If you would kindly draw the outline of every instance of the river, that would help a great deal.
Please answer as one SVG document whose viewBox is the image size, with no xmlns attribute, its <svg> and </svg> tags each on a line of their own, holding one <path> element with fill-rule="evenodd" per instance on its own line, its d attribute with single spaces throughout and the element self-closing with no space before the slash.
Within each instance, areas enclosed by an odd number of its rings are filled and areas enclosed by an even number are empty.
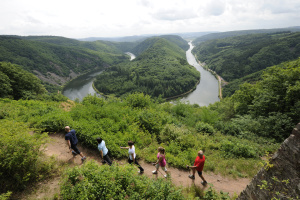
<svg viewBox="0 0 300 200">
<path fill-rule="evenodd" d="M 200 72 L 201 76 L 200 82 L 195 90 L 187 95 L 187 96 L 182 98 L 181 101 L 186 102 L 188 101 L 192 104 L 197 104 L 201 106 L 206 106 L 210 104 L 220 100 L 218 94 L 219 96 L 219 92 L 218 80 L 215 78 L 216 77 L 206 70 L 199 64 L 197 62 L 194 56 L 191 51 L 194 47 L 190 41 L 189 43 L 190 47 L 188 51 L 186 53 L 187 60 L 189 64 L 193 66 Z"/>
<path fill-rule="evenodd" d="M 193 48 L 192 42 L 189 42 L 190 48 L 186 53 L 187 60 L 189 64 L 193 66 L 201 73 L 201 77 L 200 82 L 195 90 L 181 99 L 181 101 L 185 102 L 189 102 L 192 104 L 197 104 L 201 106 L 206 106 L 219 100 L 218 93 L 218 82 L 216 78 L 209 72 L 203 69 L 197 62 L 195 58 L 191 52 Z M 63 95 L 67 96 L 71 100 L 79 99 L 80 101 L 89 94 L 95 95 L 96 91 L 92 88 L 93 81 L 96 76 L 102 72 L 102 71 L 98 72 L 94 72 L 83 75 L 73 80 L 65 87 L 63 91 Z M 127 51 L 126 54 L 130 55 L 132 61 L 135 57 L 135 55 Z M 99 93 L 98 96 L 102 96 Z"/>
<path fill-rule="evenodd" d="M 93 82 L 93 81 L 97 75 L 101 74 L 102 72 L 103 71 L 99 71 L 97 72 L 92 72 L 82 75 L 68 83 L 66 87 L 64 87 L 62 94 L 72 100 L 79 99 L 80 101 L 84 100 L 82 99 L 89 94 L 93 94 L 91 95 L 97 94 L 97 96 L 101 96 L 99 93 L 98 95 L 92 86 Z"/>
</svg>

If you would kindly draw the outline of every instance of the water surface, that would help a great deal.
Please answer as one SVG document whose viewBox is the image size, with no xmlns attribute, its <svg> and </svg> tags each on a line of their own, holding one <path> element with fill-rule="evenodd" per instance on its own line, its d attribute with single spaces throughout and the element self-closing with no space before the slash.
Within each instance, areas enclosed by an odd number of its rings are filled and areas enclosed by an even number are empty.
<svg viewBox="0 0 300 200">
<path fill-rule="evenodd" d="M 218 94 L 218 89 L 219 91 L 218 84 L 218 80 L 209 72 L 205 70 L 202 66 L 198 64 L 194 56 L 191 52 L 194 47 L 191 42 L 189 42 L 190 48 L 186 53 L 187 60 L 189 64 L 193 66 L 199 71 L 201 75 L 200 82 L 195 90 L 187 95 L 187 96 L 182 98 L 181 101 L 186 102 L 188 101 L 192 104 L 197 104 L 201 106 L 206 106 L 210 104 L 220 100 Z"/>
</svg>

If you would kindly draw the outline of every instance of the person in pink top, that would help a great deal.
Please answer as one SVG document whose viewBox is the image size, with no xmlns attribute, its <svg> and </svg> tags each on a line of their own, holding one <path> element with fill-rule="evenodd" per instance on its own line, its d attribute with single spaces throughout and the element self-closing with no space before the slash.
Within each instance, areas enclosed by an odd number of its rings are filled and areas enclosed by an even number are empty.
<svg viewBox="0 0 300 200">
<path fill-rule="evenodd" d="M 153 174 L 157 174 L 157 172 L 159 168 L 159 166 L 161 167 L 163 171 L 165 171 L 166 174 L 163 176 L 166 177 L 168 176 L 166 165 L 165 153 L 165 149 L 163 147 L 159 147 L 158 150 L 157 159 L 156 163 L 153 163 L 153 164 L 156 168 L 156 170 L 152 171 Z"/>
</svg>

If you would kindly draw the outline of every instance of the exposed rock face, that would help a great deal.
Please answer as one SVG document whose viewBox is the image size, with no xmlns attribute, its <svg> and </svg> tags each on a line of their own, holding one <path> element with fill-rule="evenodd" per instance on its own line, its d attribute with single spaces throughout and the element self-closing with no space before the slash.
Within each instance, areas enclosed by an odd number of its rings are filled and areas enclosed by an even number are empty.
<svg viewBox="0 0 300 200">
<path fill-rule="evenodd" d="M 49 72 L 45 75 L 40 72 L 36 70 L 33 70 L 37 77 L 42 80 L 42 81 L 47 82 L 51 84 L 57 85 L 61 85 L 74 78 L 75 78 L 81 74 L 77 74 L 71 70 L 70 71 L 69 77 L 62 77 L 54 73 Z"/>
<path fill-rule="evenodd" d="M 293 130 L 291 135 L 284 141 L 278 150 L 273 156 L 264 168 L 262 168 L 243 192 L 239 195 L 238 200 L 269 200 L 274 197 L 277 199 L 300 199 L 300 122 Z"/>
</svg>

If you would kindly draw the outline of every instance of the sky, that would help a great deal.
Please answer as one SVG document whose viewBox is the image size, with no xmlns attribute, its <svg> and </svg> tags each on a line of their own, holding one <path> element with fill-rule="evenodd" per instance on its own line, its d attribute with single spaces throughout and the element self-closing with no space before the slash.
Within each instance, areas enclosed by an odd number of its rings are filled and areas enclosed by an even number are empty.
<svg viewBox="0 0 300 200">
<path fill-rule="evenodd" d="M 281 28 L 300 25 L 300 0 L 80 0 L 0 0 L 0 35 L 19 35 L 23 36 L 34 35 L 44 35 L 61 36 L 71 38 L 104 37 L 113 37 L 128 36 L 148 34 L 161 34 L 195 32 L 222 31 L 220 32 L 239 30 Z"/>
</svg>

